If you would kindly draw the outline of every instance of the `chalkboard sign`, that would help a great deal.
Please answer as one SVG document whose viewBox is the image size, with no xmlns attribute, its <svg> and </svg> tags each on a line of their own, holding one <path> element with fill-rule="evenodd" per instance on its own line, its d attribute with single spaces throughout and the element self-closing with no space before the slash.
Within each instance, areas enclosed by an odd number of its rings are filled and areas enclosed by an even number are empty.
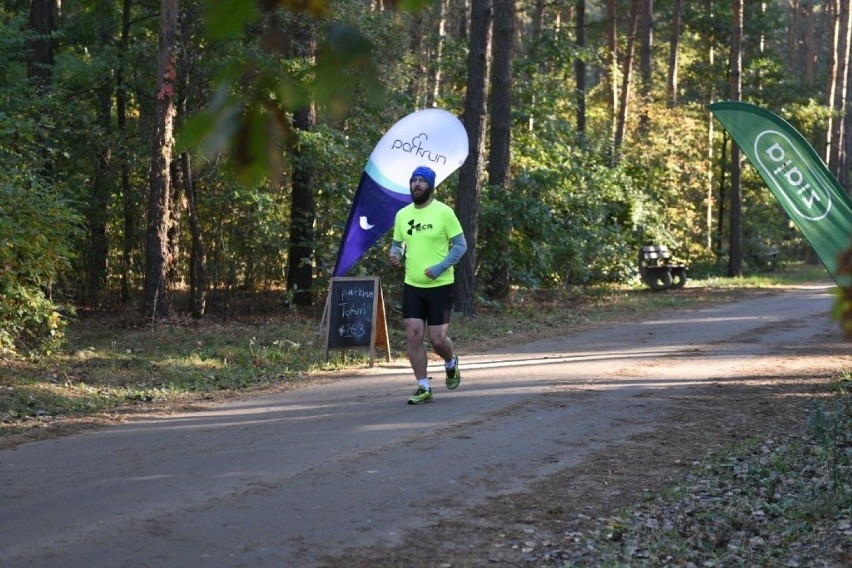
<svg viewBox="0 0 852 568">
<path fill-rule="evenodd" d="M 370 366 L 374 361 L 376 346 L 383 347 L 390 362 L 389 344 L 383 296 L 379 277 L 338 277 L 330 281 L 323 322 L 327 322 L 326 347 L 326 361 L 330 349 L 346 350 L 351 349 L 370 349 Z"/>
</svg>

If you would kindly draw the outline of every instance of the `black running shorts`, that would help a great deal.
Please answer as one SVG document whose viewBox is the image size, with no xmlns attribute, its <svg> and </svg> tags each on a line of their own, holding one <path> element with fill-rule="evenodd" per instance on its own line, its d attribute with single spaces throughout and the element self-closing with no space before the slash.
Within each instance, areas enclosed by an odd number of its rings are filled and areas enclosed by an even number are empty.
<svg viewBox="0 0 852 568">
<path fill-rule="evenodd" d="M 429 326 L 443 325 L 449 323 L 453 304 L 453 284 L 429 288 L 416 287 L 405 283 L 403 289 L 402 313 L 404 319 L 412 318 L 425 320 Z"/>
</svg>

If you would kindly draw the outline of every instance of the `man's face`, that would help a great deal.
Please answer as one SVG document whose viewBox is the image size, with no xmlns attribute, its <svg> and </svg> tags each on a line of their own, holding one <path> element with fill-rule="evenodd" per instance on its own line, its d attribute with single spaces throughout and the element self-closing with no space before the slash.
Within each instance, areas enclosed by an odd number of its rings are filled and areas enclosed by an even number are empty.
<svg viewBox="0 0 852 568">
<path fill-rule="evenodd" d="M 429 187 L 429 182 L 424 177 L 416 176 L 410 179 L 410 192 L 414 203 L 420 205 L 427 203 L 432 195 L 433 189 Z"/>
</svg>

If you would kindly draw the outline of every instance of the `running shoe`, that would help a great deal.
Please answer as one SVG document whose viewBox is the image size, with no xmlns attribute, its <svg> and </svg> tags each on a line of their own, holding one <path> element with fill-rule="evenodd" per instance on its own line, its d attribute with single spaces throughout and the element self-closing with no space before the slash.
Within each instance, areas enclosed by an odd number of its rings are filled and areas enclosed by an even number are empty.
<svg viewBox="0 0 852 568">
<path fill-rule="evenodd" d="M 446 379 L 445 383 L 447 388 L 451 390 L 455 389 L 459 386 L 461 379 L 458 357 L 455 355 L 453 355 L 453 359 L 455 363 L 454 368 L 446 370 Z"/>
<path fill-rule="evenodd" d="M 428 402 L 432 400 L 432 393 L 431 389 L 425 389 L 421 386 L 418 386 L 418 388 L 408 400 L 408 404 L 412 405 L 416 404 L 420 404 Z"/>
</svg>

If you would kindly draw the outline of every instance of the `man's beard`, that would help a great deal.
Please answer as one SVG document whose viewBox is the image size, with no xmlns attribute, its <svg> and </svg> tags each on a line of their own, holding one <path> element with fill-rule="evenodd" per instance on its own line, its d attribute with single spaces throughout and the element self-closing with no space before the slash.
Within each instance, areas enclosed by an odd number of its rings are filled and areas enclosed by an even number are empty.
<svg viewBox="0 0 852 568">
<path fill-rule="evenodd" d="M 430 198 L 433 192 L 433 188 L 431 187 L 423 191 L 417 196 L 414 195 L 414 192 L 411 192 L 413 202 L 418 205 L 426 204 Z"/>
</svg>

